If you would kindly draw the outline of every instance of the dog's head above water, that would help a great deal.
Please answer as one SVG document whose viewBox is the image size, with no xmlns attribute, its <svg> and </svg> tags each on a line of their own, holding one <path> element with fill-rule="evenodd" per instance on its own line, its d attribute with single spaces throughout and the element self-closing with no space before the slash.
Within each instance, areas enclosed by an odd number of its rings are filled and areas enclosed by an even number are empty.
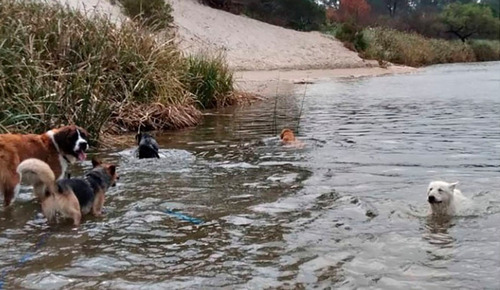
<svg viewBox="0 0 500 290">
<path fill-rule="evenodd" d="M 284 143 L 294 142 L 296 140 L 293 131 L 290 129 L 286 128 L 281 131 L 280 138 Z"/>
<path fill-rule="evenodd" d="M 93 170 L 91 171 L 97 173 L 102 176 L 101 181 L 103 182 L 102 187 L 105 188 L 112 186 L 116 186 L 116 181 L 119 180 L 119 176 L 116 171 L 116 165 L 101 162 L 100 160 L 94 157 L 92 160 Z"/>
<path fill-rule="evenodd" d="M 50 130 L 48 133 L 58 150 L 71 164 L 77 160 L 82 161 L 86 159 L 86 150 L 89 148 L 88 141 L 89 134 L 86 130 L 80 127 L 73 125 L 66 126 L 56 129 Z"/>
<path fill-rule="evenodd" d="M 145 135 L 149 135 L 145 133 L 138 132 L 135 137 L 137 144 L 138 145 L 140 144 L 142 140 Z"/>
<path fill-rule="evenodd" d="M 459 182 L 449 183 L 442 181 L 434 181 L 429 184 L 427 192 L 427 200 L 431 205 L 435 205 L 443 203 L 448 204 L 453 197 L 454 191 L 456 186 Z"/>
<path fill-rule="evenodd" d="M 138 155 L 139 159 L 148 158 L 160 158 L 160 157 L 158 153 L 159 149 L 159 146 L 157 142 L 154 138 L 154 137 L 146 133 L 142 133 L 139 131 L 135 138 L 139 147 L 138 150 Z"/>
</svg>

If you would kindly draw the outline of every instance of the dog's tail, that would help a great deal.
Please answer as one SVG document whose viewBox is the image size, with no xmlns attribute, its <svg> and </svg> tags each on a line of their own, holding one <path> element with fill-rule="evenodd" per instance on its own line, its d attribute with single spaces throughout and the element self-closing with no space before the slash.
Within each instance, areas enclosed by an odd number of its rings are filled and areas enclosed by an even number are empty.
<svg viewBox="0 0 500 290">
<path fill-rule="evenodd" d="M 55 176 L 52 170 L 49 165 L 45 162 L 41 160 L 33 158 L 25 160 L 18 165 L 17 170 L 21 181 L 26 184 L 34 186 L 34 191 L 37 196 L 40 200 L 43 200 L 51 195 L 51 194 L 56 192 L 56 181 Z"/>
</svg>

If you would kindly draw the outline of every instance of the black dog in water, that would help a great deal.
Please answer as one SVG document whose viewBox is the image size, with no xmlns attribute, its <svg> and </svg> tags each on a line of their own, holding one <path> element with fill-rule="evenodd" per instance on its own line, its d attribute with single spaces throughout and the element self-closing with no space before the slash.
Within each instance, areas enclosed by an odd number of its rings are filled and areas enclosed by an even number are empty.
<svg viewBox="0 0 500 290">
<path fill-rule="evenodd" d="M 135 136 L 138 146 L 138 157 L 139 159 L 150 158 L 160 158 L 159 154 L 158 153 L 158 146 L 159 148 L 157 141 L 150 135 L 146 133 L 142 133 L 140 132 Z"/>
</svg>

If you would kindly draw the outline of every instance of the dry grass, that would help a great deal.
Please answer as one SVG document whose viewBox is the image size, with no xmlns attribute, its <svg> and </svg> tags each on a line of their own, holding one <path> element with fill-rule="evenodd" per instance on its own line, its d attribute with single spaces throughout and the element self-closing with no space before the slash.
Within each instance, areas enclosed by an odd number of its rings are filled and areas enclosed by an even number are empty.
<svg viewBox="0 0 500 290">
<path fill-rule="evenodd" d="M 192 105 L 171 105 L 167 106 L 160 103 L 138 105 L 129 103 L 121 107 L 111 115 L 111 126 L 107 131 L 109 132 L 118 133 L 130 131 L 135 132 L 139 127 L 145 130 L 179 129 L 196 125 L 201 119 L 202 114 L 197 108 Z"/>
<path fill-rule="evenodd" d="M 470 44 L 478 61 L 496 61 L 500 60 L 500 40 L 473 40 Z"/>
<path fill-rule="evenodd" d="M 437 39 L 429 39 L 415 33 L 407 33 L 384 28 L 365 29 L 364 34 L 368 43 L 368 48 L 364 51 L 363 56 L 367 58 L 382 60 L 416 67 L 440 63 L 467 62 L 475 61 L 476 59 L 474 52 L 470 46 L 459 41 L 453 41 Z"/>
</svg>

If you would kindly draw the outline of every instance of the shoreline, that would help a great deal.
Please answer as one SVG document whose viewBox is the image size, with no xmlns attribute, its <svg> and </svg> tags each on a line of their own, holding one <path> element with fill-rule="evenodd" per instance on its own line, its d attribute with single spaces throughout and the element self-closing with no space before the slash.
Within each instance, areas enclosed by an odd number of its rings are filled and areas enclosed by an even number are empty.
<svg viewBox="0 0 500 290">
<path fill-rule="evenodd" d="M 349 78 L 372 77 L 397 74 L 404 74 L 417 72 L 421 69 L 407 66 L 391 65 L 387 68 L 374 67 L 352 68 L 324 69 L 296 70 L 258 70 L 236 71 L 234 73 L 235 84 L 238 90 L 248 93 L 266 97 L 275 96 L 277 93 L 282 94 L 290 94 L 297 85 L 309 84 L 318 82 L 329 81 L 341 78 Z"/>
</svg>

